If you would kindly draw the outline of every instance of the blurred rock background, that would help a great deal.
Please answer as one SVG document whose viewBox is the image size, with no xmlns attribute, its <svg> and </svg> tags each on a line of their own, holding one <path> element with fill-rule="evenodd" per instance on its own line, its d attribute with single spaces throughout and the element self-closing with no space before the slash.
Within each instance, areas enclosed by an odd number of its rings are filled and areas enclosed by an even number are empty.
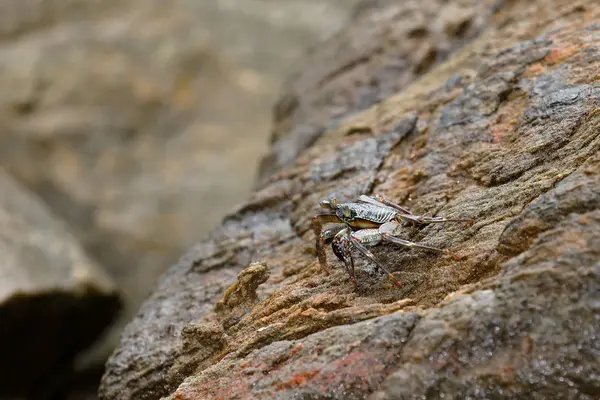
<svg viewBox="0 0 600 400">
<path fill-rule="evenodd" d="M 311 44 L 334 33 L 347 19 L 358 0 L 4 0 L 0 5 L 0 202 L 2 257 L 0 261 L 0 395 L 22 395 L 25 387 L 29 398 L 63 398 L 75 384 L 66 369 L 75 355 L 77 371 L 98 369 L 117 343 L 121 329 L 150 291 L 157 276 L 192 245 L 207 235 L 224 214 L 245 198 L 254 184 L 259 162 L 269 143 L 271 109 L 287 71 Z M 118 308 L 119 301 L 122 305 L 118 318 L 95 345 L 88 346 Z M 90 382 L 78 395 L 72 391 L 69 398 L 92 398 L 97 373 L 91 373 Z M 38 346 L 56 351 L 23 352 Z"/>
</svg>

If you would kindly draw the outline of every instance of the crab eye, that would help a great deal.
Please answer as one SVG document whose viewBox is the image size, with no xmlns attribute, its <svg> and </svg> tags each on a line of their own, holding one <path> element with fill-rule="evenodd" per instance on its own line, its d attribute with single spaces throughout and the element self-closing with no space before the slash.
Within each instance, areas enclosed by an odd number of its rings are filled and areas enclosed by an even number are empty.
<svg viewBox="0 0 600 400">
<path fill-rule="evenodd" d="M 340 206 L 340 210 L 344 218 L 351 219 L 355 217 L 355 212 L 350 208 L 346 206 Z"/>
</svg>

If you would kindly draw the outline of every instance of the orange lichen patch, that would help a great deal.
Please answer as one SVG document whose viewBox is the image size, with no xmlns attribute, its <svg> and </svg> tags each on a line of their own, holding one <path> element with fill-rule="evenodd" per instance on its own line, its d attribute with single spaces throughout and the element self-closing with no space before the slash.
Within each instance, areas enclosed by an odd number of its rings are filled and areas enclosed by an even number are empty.
<svg viewBox="0 0 600 400">
<path fill-rule="evenodd" d="M 366 379 L 375 373 L 381 372 L 384 368 L 384 365 L 379 361 L 373 359 L 371 354 L 363 352 L 354 352 L 334 363 L 341 369 L 350 368 L 360 368 L 360 370 L 356 372 L 356 376 Z"/>
<path fill-rule="evenodd" d="M 505 110 L 506 112 L 499 114 L 496 119 L 496 123 L 491 127 L 492 137 L 492 143 L 496 144 L 501 142 L 501 141 L 505 136 L 509 135 L 515 131 L 515 127 L 518 123 L 518 120 L 515 118 L 510 118 L 510 114 L 518 112 L 512 108 L 511 110 Z"/>
<path fill-rule="evenodd" d="M 325 391 L 330 387 L 334 387 L 343 384 L 348 387 L 351 386 L 353 390 L 358 390 L 368 392 L 370 387 L 382 378 L 381 372 L 385 371 L 385 363 L 390 361 L 395 355 L 391 353 L 389 354 L 374 354 L 369 352 L 357 351 L 349 354 L 342 358 L 337 360 L 332 363 L 332 368 L 325 373 L 321 373 L 316 379 L 321 386 L 321 390 Z M 347 381 L 349 376 L 353 377 L 351 382 Z"/>
<path fill-rule="evenodd" d="M 532 65 L 531 65 L 527 68 L 525 70 L 523 74 L 524 77 L 535 77 L 540 75 L 546 71 L 546 68 L 540 63 L 536 63 Z"/>
<path fill-rule="evenodd" d="M 562 62 L 578 52 L 579 52 L 579 48 L 575 46 L 565 48 L 561 49 L 552 49 L 548 55 L 544 58 L 544 62 L 550 65 L 557 64 Z"/>
<path fill-rule="evenodd" d="M 292 348 L 289 352 L 289 356 L 292 357 L 305 348 L 304 347 L 302 344 L 297 344 L 292 347 Z"/>
<path fill-rule="evenodd" d="M 312 378 L 321 372 L 318 370 L 309 371 L 300 373 L 295 375 L 288 381 L 279 383 L 276 385 L 278 389 L 290 389 L 306 385 L 309 381 Z"/>
<path fill-rule="evenodd" d="M 592 220 L 589 215 L 583 215 L 577 219 L 577 222 L 582 225 L 587 225 L 592 222 Z"/>
</svg>

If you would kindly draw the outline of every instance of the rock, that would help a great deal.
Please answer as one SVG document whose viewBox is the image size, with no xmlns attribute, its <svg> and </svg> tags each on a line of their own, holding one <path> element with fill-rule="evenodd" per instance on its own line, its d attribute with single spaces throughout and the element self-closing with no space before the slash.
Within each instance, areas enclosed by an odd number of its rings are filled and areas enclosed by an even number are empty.
<svg viewBox="0 0 600 400">
<path fill-rule="evenodd" d="M 283 67 L 291 63 L 306 44 L 336 29 L 346 18 L 342 0 L 329 1 L 313 0 L 310 5 L 300 0 L 274 3 L 266 0 L 209 2 L 180 0 L 166 2 L 139 0 L 114 1 L 96 0 L 10 0 L 1 6 L 0 19 L 0 86 L 0 164 L 49 205 L 54 214 L 65 220 L 90 256 L 108 271 L 122 292 L 126 305 L 119 325 L 108 336 L 104 346 L 91 354 L 88 363 L 102 363 L 118 342 L 120 331 L 150 292 L 158 276 L 184 252 L 212 229 L 222 217 L 249 194 L 254 181 L 255 166 L 267 147 L 268 111 L 279 86 Z M 247 51 L 266 41 L 270 44 L 257 51 Z"/>
<path fill-rule="evenodd" d="M 274 125 L 271 139 L 274 144 L 270 154 L 262 161 L 260 177 L 261 181 L 281 167 L 290 165 L 301 152 L 315 143 L 325 130 L 334 128 L 353 116 L 403 89 L 453 55 L 486 28 L 498 4 L 491 6 L 486 2 L 467 0 L 448 2 L 444 0 L 371 0 L 362 2 L 356 11 L 354 21 L 342 32 L 313 50 L 305 63 L 300 64 L 289 78 L 274 109 Z"/>
<path fill-rule="evenodd" d="M 2 258 L 0 265 L 0 356 L 0 397 L 17 394 L 40 395 L 51 388 L 71 369 L 74 358 L 80 351 L 90 345 L 109 324 L 118 310 L 119 299 L 114 285 L 97 264 L 88 258 L 78 243 L 62 223 L 53 216 L 42 203 L 17 183 L 5 172 L 0 169 L 0 251 Z"/>
<path fill-rule="evenodd" d="M 335 327 L 314 334 L 303 341 L 280 341 L 265 346 L 259 354 L 251 354 L 239 362 L 228 362 L 220 363 L 203 371 L 201 375 L 185 382 L 170 399 L 187 398 L 201 399 L 216 398 L 247 398 L 250 388 L 253 397 L 271 398 L 272 389 L 276 388 L 280 398 L 293 398 L 299 387 L 306 398 L 330 398 L 361 399 L 364 391 L 376 388 L 389 372 L 390 366 L 398 356 L 420 316 L 415 312 L 408 313 L 388 315 L 371 321 L 365 321 L 354 324 Z"/>
<path fill-rule="evenodd" d="M 435 398 L 596 398 L 600 390 L 600 320 L 600 198 L 600 86 L 597 79 L 600 60 L 599 5 L 587 1 L 539 1 L 482 3 L 488 8 L 485 26 L 440 64 L 384 102 L 323 131 L 313 144 L 265 179 L 251 198 L 225 219 L 210 239 L 197 245 L 168 272 L 123 335 L 120 349 L 110 358 L 99 392 L 103 400 L 153 399 L 346 398 L 396 399 Z M 382 244 L 372 251 L 404 284 L 400 290 L 364 259 L 357 263 L 358 290 L 337 261 L 330 261 L 333 273 L 326 275 L 316 264 L 310 218 L 321 212 L 317 202 L 324 197 L 353 202 L 359 194 L 377 193 L 405 205 L 416 214 L 475 219 L 473 226 L 453 224 L 406 227 L 402 238 L 452 250 L 459 259 Z M 242 270 L 257 260 L 269 266 L 270 277 L 256 288 L 257 302 L 253 299 L 238 318 L 221 323 L 215 310 Z M 374 28 L 385 32 L 385 23 L 375 28 L 365 20 L 397 10 L 393 3 L 381 1 L 363 9 L 355 21 L 329 43 L 333 55 L 362 31 L 367 39 Z M 450 11 L 462 7 L 462 1 L 445 2 Z M 347 74 L 359 73 L 361 65 L 349 65 Z"/>
<path fill-rule="evenodd" d="M 220 325 L 227 329 L 234 325 L 250 310 L 259 303 L 259 300 L 256 291 L 259 285 L 267 281 L 270 274 L 267 266 L 263 263 L 258 262 L 252 264 L 240 272 L 238 276 L 238 282 L 230 287 L 225 293 L 223 299 L 218 302 L 215 306 L 215 312 Z"/>
</svg>

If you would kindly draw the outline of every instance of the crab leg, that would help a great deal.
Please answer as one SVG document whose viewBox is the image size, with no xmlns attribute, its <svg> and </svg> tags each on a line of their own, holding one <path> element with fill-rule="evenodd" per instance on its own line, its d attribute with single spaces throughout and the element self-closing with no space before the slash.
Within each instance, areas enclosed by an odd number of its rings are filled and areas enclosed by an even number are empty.
<svg viewBox="0 0 600 400">
<path fill-rule="evenodd" d="M 359 239 L 351 235 L 350 238 L 354 247 L 370 260 L 374 262 L 380 269 L 384 271 L 397 287 L 402 287 L 402 283 L 390 272 L 385 268 L 382 263 L 377 260 L 377 259 L 368 248 L 363 245 Z"/>
<path fill-rule="evenodd" d="M 382 207 L 392 208 L 402 213 L 397 216 L 398 219 L 404 219 L 421 224 L 441 223 L 448 222 L 464 222 L 473 223 L 473 219 L 447 219 L 440 217 L 430 217 L 414 215 L 407 209 L 386 199 L 379 195 L 372 197 L 364 195 L 360 195 L 359 201 Z"/>
<path fill-rule="evenodd" d="M 355 274 L 354 261 L 351 252 L 352 248 L 352 244 L 349 239 L 351 236 L 351 230 L 344 226 L 335 236 L 332 243 L 332 249 L 335 255 L 344 263 L 344 267 L 346 271 L 350 276 L 356 288 L 358 288 L 358 285 Z"/>
<path fill-rule="evenodd" d="M 327 275 L 330 272 L 326 261 L 326 254 L 324 248 L 326 243 L 326 239 L 324 238 L 322 233 L 323 225 L 327 223 L 334 223 L 338 224 L 342 222 L 335 214 L 319 214 L 312 218 L 313 230 L 316 236 L 315 246 L 317 254 L 321 267 Z"/>
<path fill-rule="evenodd" d="M 355 273 L 354 260 L 351 254 L 347 254 L 347 256 L 343 258 L 344 266 L 352 281 L 355 287 L 358 288 L 358 285 Z"/>
<path fill-rule="evenodd" d="M 337 224 L 333 226 L 320 232 L 316 239 L 316 251 L 320 266 L 324 270 L 326 274 L 330 274 L 330 270 L 327 264 L 325 245 L 339 233 L 342 229 L 346 228 L 346 224 Z"/>
<path fill-rule="evenodd" d="M 404 219 L 420 224 L 444 223 L 447 222 L 466 222 L 470 224 L 474 223 L 473 219 L 448 219 L 441 217 L 431 217 L 421 216 L 409 214 L 398 214 L 396 219 L 400 220 Z"/>
<path fill-rule="evenodd" d="M 405 247 L 414 248 L 418 248 L 441 253 L 454 256 L 455 258 L 459 258 L 453 253 L 447 249 L 443 249 L 409 241 L 393 236 L 393 234 L 400 225 L 396 222 L 388 222 L 380 226 L 379 231 L 383 240 L 397 244 Z"/>
<path fill-rule="evenodd" d="M 322 228 L 324 224 L 329 223 L 342 223 L 339 217 L 334 213 L 328 214 L 318 214 L 312 218 L 313 230 L 317 238 L 321 233 Z"/>
</svg>

